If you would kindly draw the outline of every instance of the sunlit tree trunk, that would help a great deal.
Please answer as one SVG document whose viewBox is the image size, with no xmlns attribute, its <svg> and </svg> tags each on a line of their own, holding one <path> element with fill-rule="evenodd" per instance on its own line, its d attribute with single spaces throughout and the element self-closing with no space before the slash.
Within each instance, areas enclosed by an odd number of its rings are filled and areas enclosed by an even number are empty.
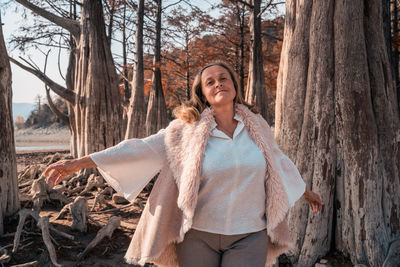
<svg viewBox="0 0 400 267">
<path fill-rule="evenodd" d="M 121 125 L 122 110 L 121 105 L 121 95 L 119 91 L 118 80 L 108 40 L 106 35 L 102 2 L 98 0 L 83 0 L 81 6 L 81 21 L 79 22 L 71 18 L 59 17 L 37 6 L 26 0 L 17 0 L 17 2 L 30 9 L 37 14 L 70 32 L 72 36 L 73 41 L 66 78 L 66 88 L 57 84 L 39 70 L 25 66 L 12 59 L 15 64 L 37 76 L 54 92 L 64 99 L 68 104 L 70 128 L 72 133 L 71 142 L 71 152 L 76 157 L 80 157 L 96 151 L 102 150 L 120 142 L 123 136 Z"/>
<path fill-rule="evenodd" d="M 75 91 L 75 104 L 74 108 L 75 122 L 77 129 L 78 142 L 77 147 L 79 156 L 87 155 L 93 152 L 102 150 L 120 142 L 123 134 L 120 121 L 122 116 L 121 99 L 122 97 L 119 91 L 118 80 L 108 40 L 105 31 L 103 8 L 101 1 L 87 0 L 83 2 L 81 26 L 81 32 L 78 45 L 79 51 L 79 55 L 76 64 L 74 87 Z"/>
<path fill-rule="evenodd" d="M 250 54 L 249 65 L 249 69 L 245 99 L 248 103 L 255 104 L 258 108 L 262 116 L 267 120 L 267 103 L 265 82 L 263 60 L 262 47 L 261 24 L 261 16 L 259 16 L 261 4 L 261 0 L 246 0 L 252 7 L 250 12 L 249 25 L 251 39 Z"/>
<path fill-rule="evenodd" d="M 130 102 L 128 110 L 127 119 L 127 129 L 125 135 L 125 139 L 132 138 L 140 138 L 146 136 L 146 129 L 145 125 L 146 119 L 144 99 L 144 72 L 143 49 L 143 30 L 144 8 L 144 0 L 139 0 L 138 3 L 136 24 L 136 47 L 135 66 L 134 75 L 132 83 L 132 90 Z"/>
<path fill-rule="evenodd" d="M 156 35 L 153 65 L 154 63 L 152 81 L 152 86 L 150 92 L 147 112 L 146 123 L 146 134 L 150 135 L 167 126 L 168 124 L 167 113 L 162 84 L 160 65 L 161 63 L 161 30 L 162 0 L 157 0 L 157 7 L 156 30 Z"/>
<path fill-rule="evenodd" d="M 275 122 L 275 135 L 281 148 L 294 161 L 308 186 L 321 196 L 324 206 L 322 214 L 314 214 L 304 201 L 297 203 L 288 216 L 293 238 L 296 242 L 296 248 L 290 258 L 298 266 L 312 266 L 330 250 L 338 250 L 351 259 L 353 264 L 364 264 L 368 266 L 382 266 L 392 241 L 400 239 L 399 120 L 395 89 L 383 31 L 382 18 L 382 1 L 343 0 L 311 1 L 287 0 L 286 5 L 285 32 L 278 78 Z"/>
<path fill-rule="evenodd" d="M 3 218 L 19 209 L 18 187 L 16 159 L 12 110 L 12 98 L 11 75 L 11 70 L 2 30 L 1 17 L 0 20 L 0 108 L 0 160 L 0 236 L 4 233 Z"/>
</svg>

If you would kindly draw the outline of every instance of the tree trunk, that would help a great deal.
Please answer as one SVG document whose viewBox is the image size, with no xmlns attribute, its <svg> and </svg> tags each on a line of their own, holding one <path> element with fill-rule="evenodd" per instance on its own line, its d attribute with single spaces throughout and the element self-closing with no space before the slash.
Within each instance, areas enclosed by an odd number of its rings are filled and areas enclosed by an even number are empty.
<svg viewBox="0 0 400 267">
<path fill-rule="evenodd" d="M 382 266 L 391 241 L 400 238 L 400 219 L 399 142 L 398 135 L 399 123 L 395 90 L 383 32 L 382 17 L 382 1 L 362 0 L 347 1 L 341 0 L 313 1 L 287 0 L 286 5 L 285 32 L 278 78 L 275 122 L 275 135 L 281 148 L 296 164 L 308 186 L 321 196 L 324 206 L 322 213 L 314 214 L 303 200 L 290 211 L 289 220 L 292 236 L 296 243 L 296 248 L 290 258 L 298 266 L 312 266 L 330 250 L 337 250 L 350 257 L 353 264 L 364 264 L 368 266 Z"/>
<path fill-rule="evenodd" d="M 114 145 L 120 142 L 122 138 L 121 123 L 120 123 L 122 111 L 121 106 L 121 95 L 119 91 L 118 80 L 108 40 L 105 31 L 104 17 L 102 4 L 100 0 L 84 0 L 83 5 L 81 18 L 81 33 L 78 46 L 79 52 L 77 63 L 74 86 L 76 99 L 74 109 L 75 119 L 75 123 L 77 130 L 77 151 L 79 157 L 101 150 Z"/>
<path fill-rule="evenodd" d="M 18 187 L 16 159 L 12 110 L 12 99 L 11 76 L 11 70 L 2 30 L 2 23 L 0 18 L 0 108 L 0 160 L 0 236 L 4 234 L 3 217 L 9 215 L 19 209 Z"/>
<path fill-rule="evenodd" d="M 265 81 L 264 76 L 262 47 L 261 24 L 261 16 L 259 16 L 261 3 L 261 0 L 247 0 L 248 3 L 253 6 L 251 9 L 249 21 L 249 25 L 251 40 L 250 53 L 249 66 L 249 70 L 245 100 L 251 104 L 255 104 L 258 108 L 262 116 L 267 120 L 267 103 Z"/>
<path fill-rule="evenodd" d="M 59 17 L 37 6 L 26 0 L 18 0 L 16 1 L 44 18 L 69 31 L 76 46 L 72 44 L 69 64 L 66 77 L 66 88 L 57 84 L 38 70 L 30 68 L 12 60 L 16 64 L 35 75 L 45 83 L 54 92 L 68 101 L 68 109 L 71 133 L 71 152 L 73 156 L 80 157 L 101 150 L 119 143 L 123 136 L 121 129 L 122 108 L 117 76 L 110 48 L 105 31 L 105 27 L 102 3 L 100 0 L 83 0 L 81 7 L 82 14 L 80 23 L 72 19 Z"/>
<path fill-rule="evenodd" d="M 131 92 L 129 83 L 128 78 L 128 72 L 127 51 L 127 47 L 126 26 L 126 11 L 127 5 L 125 1 L 124 0 L 123 14 L 122 35 L 122 39 L 123 65 L 124 85 L 124 103 L 129 103 L 129 100 L 131 96 Z"/>
<path fill-rule="evenodd" d="M 125 139 L 132 138 L 143 138 L 146 134 L 145 122 L 146 118 L 144 99 L 144 72 L 143 49 L 143 31 L 144 9 L 144 0 L 139 0 L 138 2 L 137 17 L 136 22 L 137 26 L 136 33 L 136 55 L 134 75 L 132 83 L 132 92 L 127 117 L 127 128 L 125 136 Z"/>
<path fill-rule="evenodd" d="M 395 83 L 396 81 L 397 95 L 397 99 L 399 107 L 400 109 L 400 81 L 399 60 L 399 42 L 398 11 L 398 0 L 393 0 L 392 4 L 391 13 L 391 18 L 392 22 L 391 26 L 392 36 L 393 37 L 397 40 L 397 44 L 394 46 L 392 46 L 393 60 L 392 64 L 393 64 Z"/>
<path fill-rule="evenodd" d="M 153 62 L 154 66 L 153 68 L 152 85 L 150 92 L 147 112 L 146 123 L 146 134 L 150 135 L 167 126 L 168 124 L 167 114 L 166 107 L 162 85 L 161 72 L 160 68 L 161 60 L 161 26 L 162 4 L 162 0 L 157 0 L 157 7 L 156 30 L 156 38 L 155 43 L 154 58 Z"/>
</svg>

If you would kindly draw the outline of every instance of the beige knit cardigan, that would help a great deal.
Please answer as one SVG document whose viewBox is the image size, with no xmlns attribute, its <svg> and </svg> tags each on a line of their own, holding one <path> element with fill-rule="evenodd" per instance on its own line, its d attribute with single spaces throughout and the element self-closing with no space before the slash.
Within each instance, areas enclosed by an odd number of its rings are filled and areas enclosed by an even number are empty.
<svg viewBox="0 0 400 267">
<path fill-rule="evenodd" d="M 165 146 L 168 164 L 165 164 L 152 190 L 126 254 L 125 258 L 127 262 L 142 265 L 146 262 L 152 262 L 160 266 L 178 266 L 175 245 L 183 240 L 185 234 L 191 227 L 199 190 L 202 161 L 214 119 L 213 109 L 207 108 L 202 113 L 199 121 L 189 124 L 177 119 L 171 122 L 166 129 L 165 138 Z M 235 104 L 235 111 L 242 118 L 251 138 L 263 153 L 267 164 L 265 179 L 266 187 L 266 210 L 268 242 L 267 262 L 266 266 L 273 264 L 279 255 L 294 247 L 290 237 L 286 217 L 289 207 L 288 199 L 281 180 L 281 175 L 299 175 L 295 166 L 281 151 L 275 141 L 271 129 L 261 115 L 252 113 L 245 105 Z"/>
</svg>

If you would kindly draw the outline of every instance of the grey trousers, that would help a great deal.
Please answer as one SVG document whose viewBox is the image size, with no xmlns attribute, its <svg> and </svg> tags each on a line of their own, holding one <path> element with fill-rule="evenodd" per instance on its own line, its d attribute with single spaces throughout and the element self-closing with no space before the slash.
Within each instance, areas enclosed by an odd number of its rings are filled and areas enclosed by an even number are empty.
<svg viewBox="0 0 400 267">
<path fill-rule="evenodd" d="M 235 235 L 225 235 L 217 234 L 191 229 L 186 233 L 183 241 L 176 245 L 179 267 L 244 267 L 248 266 L 255 267 L 264 267 L 266 260 L 268 239 L 266 229 L 258 232 Z"/>
</svg>

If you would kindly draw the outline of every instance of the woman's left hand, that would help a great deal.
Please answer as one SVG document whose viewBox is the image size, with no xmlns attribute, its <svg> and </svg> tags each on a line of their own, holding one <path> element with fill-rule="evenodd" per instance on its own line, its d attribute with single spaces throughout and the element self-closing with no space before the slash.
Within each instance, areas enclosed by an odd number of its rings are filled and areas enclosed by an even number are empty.
<svg viewBox="0 0 400 267">
<path fill-rule="evenodd" d="M 308 202 L 311 208 L 314 212 L 315 213 L 317 213 L 322 210 L 322 208 L 323 204 L 319 195 L 313 192 L 307 187 L 306 186 L 306 190 L 304 194 L 303 193 L 303 198 Z"/>
</svg>

